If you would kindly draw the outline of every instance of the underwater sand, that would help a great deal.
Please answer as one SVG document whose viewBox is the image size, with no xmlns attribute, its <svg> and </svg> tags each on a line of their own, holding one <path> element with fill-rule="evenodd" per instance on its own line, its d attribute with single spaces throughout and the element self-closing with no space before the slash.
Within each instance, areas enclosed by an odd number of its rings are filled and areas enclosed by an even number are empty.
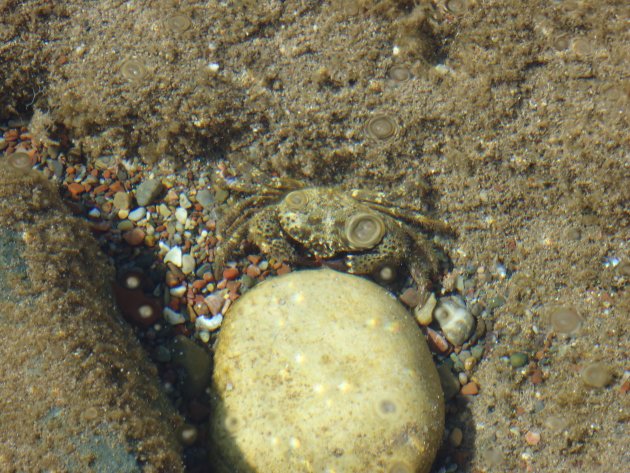
<svg viewBox="0 0 630 473">
<path fill-rule="evenodd" d="M 433 215 L 446 220 L 459 232 L 456 239 L 440 241 L 452 261 L 453 271 L 441 281 L 448 290 L 460 276 L 473 280 L 477 303 L 492 308 L 485 356 L 472 375 L 481 387 L 479 395 L 459 398 L 447 411 L 447 428 L 462 428 L 464 441 L 457 449 L 446 443 L 435 470 L 456 462 L 464 472 L 504 472 L 623 471 L 629 463 L 627 386 L 629 367 L 630 196 L 628 22 L 629 7 L 622 1 L 472 1 L 422 2 L 424 18 L 410 11 L 406 2 L 232 2 L 228 4 L 187 2 L 100 2 L 94 6 L 72 1 L 51 8 L 38 1 L 0 3 L 0 58 L 5 66 L 0 73 L 0 119 L 34 118 L 31 128 L 36 135 L 80 145 L 90 163 L 99 155 L 140 156 L 159 175 L 186 173 L 191 157 L 207 160 L 210 168 L 220 156 L 245 177 L 254 169 L 307 180 L 315 185 L 328 184 L 402 191 L 405 199 L 426 202 Z M 552 336 L 548 317 L 556 306 L 574 307 L 584 320 L 580 330 L 571 336 Z M 607 387 L 591 389 L 582 382 L 580 371 L 591 362 L 603 362 L 614 376 Z M 139 83 L 120 76 L 121 61 L 140 56 L 151 80 Z M 166 34 L 157 26 L 172 12 L 185 14 L 193 23 L 183 34 Z M 366 130 L 373 118 L 386 116 L 393 125 L 393 136 L 382 139 Z M 514 352 L 527 352 L 532 363 L 517 370 L 507 360 Z M 18 418 L 7 427 L 19 438 L 29 438 Z M 401 64 L 411 77 L 392 80 L 390 69 Z M 219 64 L 218 75 L 208 74 L 208 64 Z"/>
</svg>

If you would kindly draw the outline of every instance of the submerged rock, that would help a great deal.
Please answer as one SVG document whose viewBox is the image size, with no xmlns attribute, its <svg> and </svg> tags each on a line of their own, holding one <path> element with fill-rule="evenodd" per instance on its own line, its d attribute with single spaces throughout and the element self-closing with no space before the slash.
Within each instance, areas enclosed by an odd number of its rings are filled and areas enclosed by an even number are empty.
<svg viewBox="0 0 630 473">
<path fill-rule="evenodd" d="M 425 341 L 413 318 L 394 297 L 379 286 L 363 278 L 325 269 L 296 272 L 263 282 L 243 295 L 227 314 L 220 335 L 215 357 L 214 387 L 216 396 L 211 428 L 215 460 L 220 471 L 295 473 L 313 471 L 374 472 L 428 472 L 442 437 L 444 420 L 444 401 L 438 375 Z"/>
<path fill-rule="evenodd" d="M 132 330 L 121 318 L 110 295 L 113 271 L 101 253 L 86 224 L 69 215 L 55 188 L 36 172 L 0 160 L 0 341 L 0 464 L 1 471 L 23 471 L 176 472 L 183 471 L 179 444 L 172 428 L 181 422 L 159 388 L 155 368 L 149 363 Z"/>
</svg>

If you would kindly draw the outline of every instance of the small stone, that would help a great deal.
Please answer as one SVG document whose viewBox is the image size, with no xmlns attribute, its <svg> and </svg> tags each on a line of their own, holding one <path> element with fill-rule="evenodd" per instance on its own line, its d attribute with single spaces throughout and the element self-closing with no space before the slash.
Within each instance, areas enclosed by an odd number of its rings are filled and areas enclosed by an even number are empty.
<svg viewBox="0 0 630 473">
<path fill-rule="evenodd" d="M 170 361 L 171 359 L 171 354 L 169 349 L 162 345 L 159 345 L 156 349 L 153 356 L 154 358 L 157 362 L 166 363 Z"/>
<path fill-rule="evenodd" d="M 145 217 L 147 212 L 145 207 L 138 207 L 129 213 L 128 218 L 128 219 L 132 221 L 137 222 L 141 220 Z"/>
<path fill-rule="evenodd" d="M 454 374 L 450 368 L 445 362 L 437 367 L 438 372 L 442 389 L 444 394 L 445 400 L 450 400 L 459 392 L 460 388 L 460 384 L 457 377 Z"/>
<path fill-rule="evenodd" d="M 477 395 L 479 391 L 479 388 L 475 382 L 469 382 L 469 383 L 461 387 L 460 393 L 463 395 Z"/>
<path fill-rule="evenodd" d="M 510 363 L 513 368 L 520 368 L 524 366 L 528 363 L 528 355 L 525 353 L 521 352 L 517 352 L 510 355 Z"/>
<path fill-rule="evenodd" d="M 137 246 L 143 243 L 145 236 L 145 232 L 139 228 L 135 228 L 131 230 L 123 233 L 123 239 L 131 246 Z"/>
<path fill-rule="evenodd" d="M 114 207 L 120 210 L 128 210 L 131 204 L 132 198 L 131 194 L 123 191 L 115 192 L 113 202 Z"/>
<path fill-rule="evenodd" d="M 205 209 L 206 209 L 214 205 L 214 196 L 211 191 L 207 189 L 203 189 L 197 193 L 196 197 L 199 204 Z"/>
<path fill-rule="evenodd" d="M 413 311 L 415 317 L 417 322 L 421 325 L 426 326 L 432 323 L 433 317 L 433 312 L 437 304 L 437 300 L 434 293 L 431 293 L 424 304 L 421 306 L 416 306 Z"/>
<path fill-rule="evenodd" d="M 450 296 L 441 299 L 434 311 L 433 315 L 443 332 L 448 341 L 457 346 L 466 342 L 472 334 L 475 328 L 475 319 L 468 310 L 464 301 L 460 297 L 454 296 Z"/>
<path fill-rule="evenodd" d="M 436 331 L 426 326 L 426 332 L 427 340 L 429 347 L 432 351 L 436 353 L 443 354 L 447 353 L 451 348 L 445 337 Z"/>
<path fill-rule="evenodd" d="M 418 306 L 421 302 L 421 293 L 415 288 L 407 288 L 400 296 L 400 301 L 404 303 L 407 306 L 411 308 Z"/>
<path fill-rule="evenodd" d="M 182 194 L 179 195 L 179 206 L 185 209 L 189 209 L 192 205 L 192 204 L 186 195 L 182 193 Z"/>
<path fill-rule="evenodd" d="M 534 370 L 533 370 L 530 376 L 530 380 L 532 384 L 537 385 L 543 382 L 543 373 L 540 369 L 536 369 Z"/>
<path fill-rule="evenodd" d="M 470 371 L 473 369 L 477 362 L 477 359 L 471 356 L 464 359 L 464 368 L 466 371 Z"/>
<path fill-rule="evenodd" d="M 124 232 L 131 231 L 134 227 L 135 229 L 134 223 L 129 220 L 123 220 L 118 223 L 116 228 L 121 231 Z"/>
<path fill-rule="evenodd" d="M 451 431 L 451 432 L 449 436 L 449 440 L 452 445 L 456 448 L 460 446 L 462 444 L 463 438 L 463 432 L 460 428 L 456 427 Z"/>
<path fill-rule="evenodd" d="M 175 246 L 169 250 L 166 254 L 164 258 L 164 263 L 169 263 L 169 262 L 173 263 L 176 267 L 181 268 L 183 263 L 183 257 L 181 248 L 179 246 Z"/>
<path fill-rule="evenodd" d="M 223 278 L 227 280 L 233 280 L 237 278 L 239 274 L 239 270 L 237 268 L 233 267 L 228 267 L 230 268 L 226 268 L 223 272 Z"/>
<path fill-rule="evenodd" d="M 533 431 L 528 431 L 525 435 L 525 440 L 527 444 L 533 446 L 537 445 L 540 441 L 541 437 L 540 433 Z"/>
<path fill-rule="evenodd" d="M 478 361 L 483 357 L 484 349 L 485 348 L 481 345 L 475 345 L 475 346 L 471 348 L 471 353 L 474 358 Z"/>
<path fill-rule="evenodd" d="M 195 269 L 196 263 L 195 259 L 192 255 L 188 254 L 184 254 L 182 258 L 182 272 L 187 275 L 193 273 L 194 269 Z"/>
<path fill-rule="evenodd" d="M 152 203 L 159 195 L 162 191 L 163 187 L 162 183 L 158 180 L 154 179 L 150 179 L 141 183 L 138 187 L 135 192 L 136 200 L 140 206 L 146 206 Z"/>
<path fill-rule="evenodd" d="M 464 372 L 463 371 L 458 373 L 458 380 L 461 385 L 464 385 L 468 383 L 469 381 L 468 375 Z"/>
<path fill-rule="evenodd" d="M 179 285 L 181 286 L 176 286 L 169 289 L 169 292 L 171 296 L 176 297 L 182 297 L 186 294 L 187 290 L 187 286 L 185 285 Z"/>
<path fill-rule="evenodd" d="M 163 204 L 160 204 L 158 207 L 158 211 L 160 215 L 164 218 L 167 218 L 171 216 L 172 214 L 171 210 L 169 209 L 167 205 Z"/>
<path fill-rule="evenodd" d="M 262 272 L 258 266 L 251 264 L 246 269 L 246 275 L 250 277 L 251 278 L 257 278 Z"/>
<path fill-rule="evenodd" d="M 215 196 L 215 201 L 219 204 L 220 204 L 224 203 L 227 199 L 229 195 L 228 191 L 224 189 L 220 189 L 216 191 Z"/>
<path fill-rule="evenodd" d="M 195 324 L 195 328 L 198 330 L 202 330 L 210 332 L 217 330 L 222 325 L 223 317 L 220 313 L 211 317 L 201 316 L 196 319 Z"/>
<path fill-rule="evenodd" d="M 204 299 L 205 303 L 209 307 L 210 311 L 214 316 L 220 313 L 224 303 L 225 299 L 218 294 L 211 294 Z"/>
<path fill-rule="evenodd" d="M 177 325 L 185 323 L 186 321 L 184 317 L 181 313 L 175 311 L 168 307 L 163 308 L 163 314 L 165 319 L 169 324 L 173 325 Z"/>
<path fill-rule="evenodd" d="M 205 274 L 213 274 L 213 268 L 212 264 L 208 263 L 203 263 L 197 268 L 196 273 L 195 271 L 196 276 L 203 278 Z"/>
<path fill-rule="evenodd" d="M 181 207 L 178 207 L 175 212 L 175 217 L 177 221 L 178 222 L 183 225 L 185 224 L 188 218 L 188 214 L 187 210 Z"/>
<path fill-rule="evenodd" d="M 74 182 L 68 185 L 68 191 L 73 195 L 71 196 L 76 197 L 80 195 L 85 192 L 85 188 L 82 184 Z"/>
<path fill-rule="evenodd" d="M 186 446 L 190 446 L 194 445 L 197 440 L 198 436 L 198 429 L 193 425 L 184 425 L 180 430 L 179 434 L 179 438 L 181 443 Z"/>
</svg>

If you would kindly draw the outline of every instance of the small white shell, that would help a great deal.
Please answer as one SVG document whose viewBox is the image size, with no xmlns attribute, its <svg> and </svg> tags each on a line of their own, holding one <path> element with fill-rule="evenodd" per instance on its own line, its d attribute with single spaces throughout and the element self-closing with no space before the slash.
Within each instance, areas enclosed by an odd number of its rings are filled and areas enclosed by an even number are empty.
<svg viewBox="0 0 630 473">
<path fill-rule="evenodd" d="M 452 296 L 441 298 L 433 314 L 448 341 L 457 346 L 461 345 L 467 341 L 473 333 L 475 326 L 475 320 L 472 314 L 468 310 L 464 301 L 459 296 Z"/>
</svg>

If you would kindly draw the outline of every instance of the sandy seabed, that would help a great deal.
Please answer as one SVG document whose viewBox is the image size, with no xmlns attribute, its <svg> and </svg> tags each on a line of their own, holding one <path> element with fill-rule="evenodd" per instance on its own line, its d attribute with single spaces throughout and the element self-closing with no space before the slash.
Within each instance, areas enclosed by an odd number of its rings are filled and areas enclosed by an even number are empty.
<svg viewBox="0 0 630 473">
<path fill-rule="evenodd" d="M 58 142 L 91 161 L 104 154 L 129 159 L 137 156 L 160 173 L 185 173 L 190 158 L 225 159 L 245 177 L 255 169 L 324 184 L 402 191 L 408 201 L 426 202 L 433 214 L 448 221 L 458 232 L 458 238 L 442 242 L 454 265 L 450 278 L 471 273 L 484 284 L 478 302 L 494 307 L 484 358 L 473 374 L 481 388 L 479 395 L 458 401 L 446 424 L 464 430 L 463 444 L 455 450 L 447 445 L 439 466 L 456 457 L 462 471 L 622 471 L 629 462 L 628 439 L 628 332 L 630 264 L 629 234 L 630 170 L 628 126 L 630 99 L 628 20 L 629 8 L 624 1 L 427 1 L 360 1 L 352 2 L 117 2 L 0 2 L 0 119 L 32 117 L 31 130 L 41 141 Z M 571 336 L 554 336 L 548 318 L 556 307 L 573 307 L 584 320 L 580 330 Z M 600 389 L 584 385 L 580 372 L 591 363 L 602 362 L 613 375 L 609 385 Z M 508 359 L 514 352 L 541 353 L 541 360 L 520 370 L 512 368 Z M 19 419 L 2 429 L 19 432 Z"/>
</svg>

